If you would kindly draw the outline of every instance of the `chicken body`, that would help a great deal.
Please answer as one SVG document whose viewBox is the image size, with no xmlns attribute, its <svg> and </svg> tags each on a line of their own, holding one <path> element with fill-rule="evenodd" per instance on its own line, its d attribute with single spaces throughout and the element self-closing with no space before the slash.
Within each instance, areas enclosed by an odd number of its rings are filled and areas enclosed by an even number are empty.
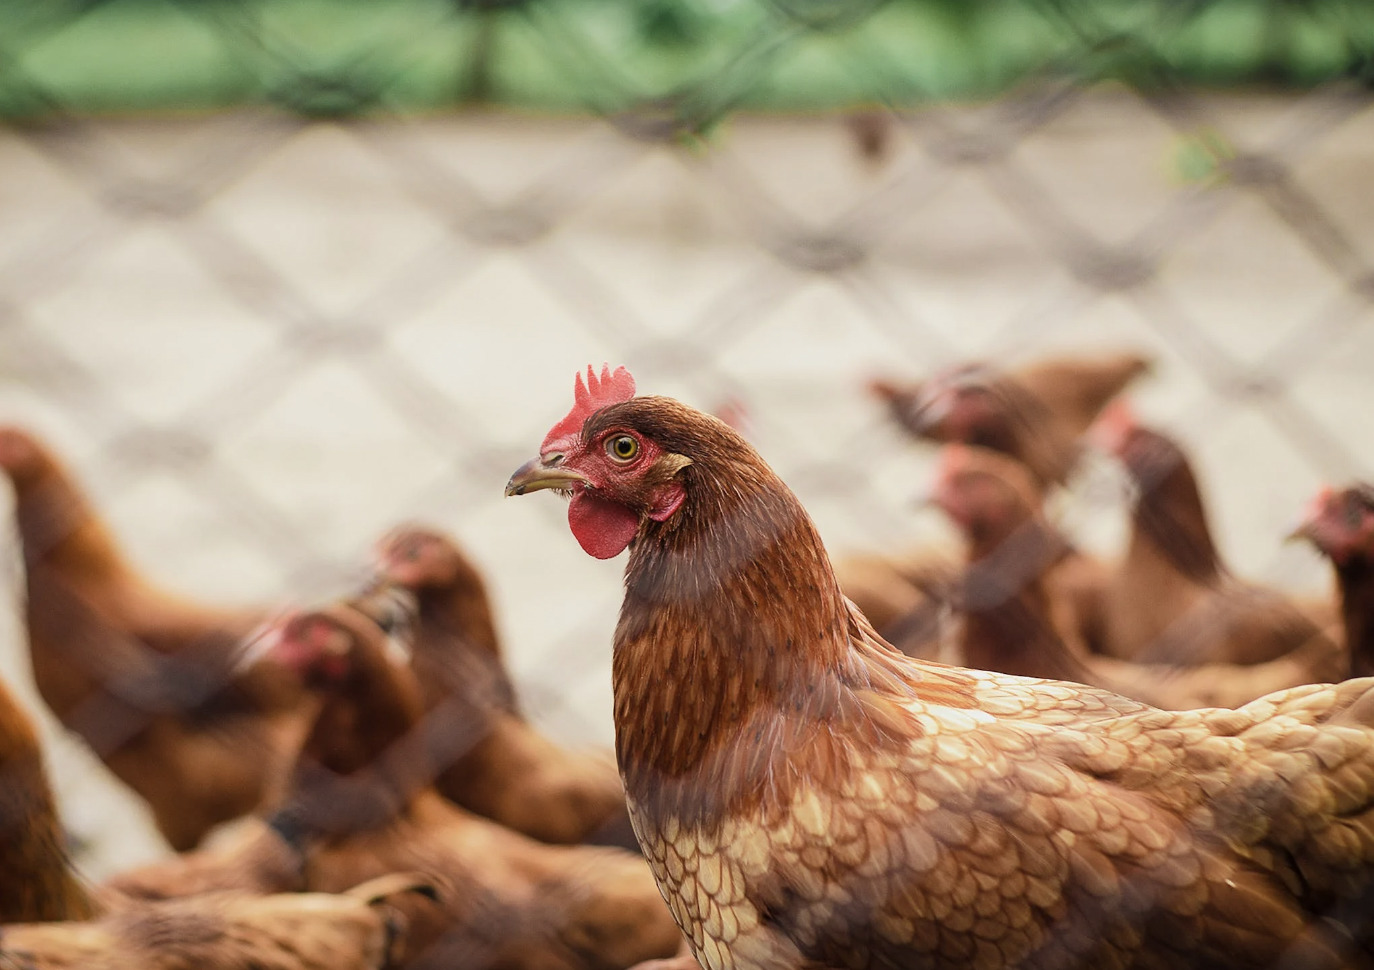
<svg viewBox="0 0 1374 970">
<path fill-rule="evenodd" d="M 562 844 L 587 842 L 637 848 L 626 813 L 624 795 L 612 754 L 608 751 L 574 750 L 554 743 L 521 715 L 505 665 L 490 603 L 480 574 L 452 539 L 428 529 L 407 526 L 390 533 L 378 546 L 378 571 L 385 582 L 396 584 L 413 594 L 419 607 L 414 625 L 411 666 L 423 688 L 426 710 L 448 705 L 450 721 L 470 738 L 434 781 L 439 792 L 455 803 L 541 841 Z"/>
<path fill-rule="evenodd" d="M 871 388 L 887 403 L 895 420 L 915 437 L 941 442 L 962 442 L 1006 454 L 1027 466 L 1042 487 L 1063 482 L 1070 474 L 1081 450 L 1079 439 L 1109 401 L 1150 366 L 1147 358 L 1123 354 L 1099 357 L 1048 359 L 1005 373 L 986 364 L 968 364 L 936 376 L 921 384 L 900 386 L 878 381 Z M 922 549 L 900 556 L 872 555 L 848 557 L 835 564 L 842 588 L 883 636 L 908 655 L 929 659 L 937 657 L 940 639 L 939 616 L 948 606 L 948 591 L 958 572 L 939 551 Z M 1103 563 L 1067 546 L 1044 576 L 1061 636 L 1077 643 L 1100 625 L 1100 601 L 1111 574 Z"/>
<path fill-rule="evenodd" d="M 1276 690 L 1343 679 L 1344 654 L 1336 644 L 1321 636 L 1273 661 L 1251 664 L 1215 663 L 1181 667 L 1165 664 L 1142 664 L 1091 653 L 1080 640 L 1073 640 L 1075 625 L 1056 620 L 1048 583 L 1063 560 L 1068 544 L 1043 517 L 1043 494 L 1028 469 L 1008 456 L 974 447 L 946 446 L 935 499 L 960 526 L 969 544 L 970 561 L 960 581 L 957 598 L 963 611 L 958 653 L 942 661 L 1001 673 L 1077 682 L 1105 688 L 1165 709 L 1182 710 L 1204 707 L 1236 707 Z"/>
<path fill-rule="evenodd" d="M 666 398 L 619 398 L 588 414 L 576 441 L 562 440 L 513 476 L 508 495 L 551 486 L 573 491 L 570 522 L 583 545 L 601 554 L 631 546 L 613 666 L 617 751 L 635 828 L 661 889 L 703 968 L 857 967 L 1267 967 L 1282 952 L 1310 967 L 1366 967 L 1374 934 L 1364 916 L 1374 908 L 1374 681 L 1297 688 L 1232 711 L 1163 712 L 1104 690 L 920 663 L 891 650 L 842 596 L 817 532 L 798 501 L 749 446 L 722 424 Z"/>
<path fill-rule="evenodd" d="M 317 893 L 264 896 L 222 895 L 117 908 L 99 920 L 77 923 L 18 924 L 0 927 L 0 966 L 40 970 L 317 970 L 381 970 L 389 965 L 402 925 L 390 905 L 391 897 L 421 888 L 406 877 L 387 877 L 338 895 Z"/>
<path fill-rule="evenodd" d="M 1225 566 L 1216 547 L 1196 478 L 1183 450 L 1167 436 L 1137 425 L 1119 429 L 1115 449 L 1140 492 L 1132 517 L 1132 531 L 1125 556 L 1109 583 L 1103 598 L 1101 629 L 1089 637 L 1101 653 L 1125 659 L 1182 664 L 1217 662 L 1248 664 L 1273 660 L 1319 640 L 1331 640 L 1324 631 L 1336 619 L 1328 606 L 1310 616 L 1279 591 L 1238 580 Z"/>
<path fill-rule="evenodd" d="M 324 700 L 293 775 L 289 800 L 266 830 L 233 851 L 205 851 L 177 863 L 159 864 L 116 881 L 118 888 L 153 899 L 194 887 L 194 892 L 251 885 L 333 892 L 395 870 L 421 873 L 443 887 L 441 905 L 408 908 L 409 932 L 396 961 L 402 966 L 569 970 L 616 970 L 675 952 L 682 936 L 661 902 L 648 868 L 640 855 L 611 847 L 547 845 L 473 814 L 443 799 L 430 785 L 436 766 L 446 764 L 449 746 L 466 742 L 463 711 L 453 723 L 443 707 L 424 713 L 421 689 L 411 671 L 387 658 L 382 633 L 364 614 L 340 604 L 290 621 L 278 647 Z M 294 867 L 283 865 L 283 836 L 297 860 Z"/>
<path fill-rule="evenodd" d="M 3 683 L 0 683 L 0 923 L 82 919 L 92 916 L 97 907 L 71 871 L 64 847 L 54 797 L 48 780 L 37 733 L 33 725 Z"/>
<path fill-rule="evenodd" d="M 1095 357 L 1046 359 L 1007 372 L 983 363 L 970 363 L 937 375 L 924 383 L 901 387 L 881 380 L 872 384 L 872 390 L 887 403 L 895 420 L 914 436 L 941 442 L 961 442 L 1000 451 L 1022 461 L 1044 484 L 1061 483 L 1068 477 L 1080 453 L 1079 437 L 1087 430 L 1104 406 L 1150 366 L 1149 360 L 1133 353 Z"/>
<path fill-rule="evenodd" d="M 14 483 L 18 524 L 25 557 L 27 588 L 26 615 L 34 676 L 40 695 L 65 726 L 83 737 L 115 774 L 148 802 L 161 832 L 178 851 L 194 847 L 212 826 L 250 812 L 275 796 L 306 726 L 299 709 L 303 696 L 286 671 L 269 662 L 238 669 L 242 643 L 267 614 L 260 610 L 226 610 L 197 604 L 161 590 L 143 578 L 121 554 L 112 535 L 68 473 L 38 441 L 15 428 L 0 428 L 0 463 Z"/>
</svg>

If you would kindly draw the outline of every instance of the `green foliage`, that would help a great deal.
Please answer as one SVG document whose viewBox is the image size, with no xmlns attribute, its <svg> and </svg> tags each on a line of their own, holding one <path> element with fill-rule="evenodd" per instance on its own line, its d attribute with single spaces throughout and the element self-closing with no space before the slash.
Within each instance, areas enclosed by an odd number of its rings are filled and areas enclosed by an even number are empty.
<svg viewBox="0 0 1374 970">
<path fill-rule="evenodd" d="M 474 98 L 548 110 L 649 111 L 672 118 L 665 129 L 701 133 L 731 109 L 825 109 L 861 104 L 991 96 L 1030 77 L 1118 78 L 1142 87 L 1174 83 L 1311 85 L 1339 77 L 1369 78 L 1374 67 L 1374 4 L 1363 0 L 627 0 L 217 0 L 0 0 L 0 113 L 13 119 L 50 113 L 213 108 L 236 103 L 271 103 L 310 115 L 433 110 Z"/>
</svg>

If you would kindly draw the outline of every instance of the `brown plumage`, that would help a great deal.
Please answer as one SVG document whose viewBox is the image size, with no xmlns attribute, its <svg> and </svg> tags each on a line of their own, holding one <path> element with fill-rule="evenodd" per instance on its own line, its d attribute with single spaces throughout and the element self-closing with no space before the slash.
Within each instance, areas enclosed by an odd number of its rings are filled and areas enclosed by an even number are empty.
<svg viewBox="0 0 1374 970">
<path fill-rule="evenodd" d="M 1278 953 L 1305 967 L 1368 966 L 1374 933 L 1366 918 L 1374 903 L 1374 680 L 1293 689 L 1233 711 L 1163 712 L 1099 689 L 939 666 L 906 658 L 878 639 L 840 593 L 818 533 L 795 497 L 747 443 L 723 424 L 669 399 L 601 393 L 604 380 L 573 411 L 586 419 L 575 438 L 562 432 L 509 481 L 508 495 L 549 487 L 572 491 L 569 520 L 580 543 L 603 559 L 630 546 L 613 666 L 617 752 L 637 833 L 672 910 L 705 968 L 792 967 L 1270 967 Z"/>
<path fill-rule="evenodd" d="M 971 363 L 949 370 L 918 384 L 905 385 L 882 380 L 871 382 L 870 389 L 889 405 L 893 418 L 914 436 L 941 442 L 963 442 L 1006 453 L 1025 463 L 1043 483 L 1064 482 L 1080 454 L 1079 437 L 1088 429 L 1104 406 L 1150 366 L 1149 358 L 1134 354 L 1120 354 L 1097 357 L 1074 357 L 1043 360 L 1015 370 L 1003 370 L 984 363 Z"/>
<path fill-rule="evenodd" d="M 544 736 L 522 716 L 507 672 L 485 586 L 479 572 L 451 539 L 430 529 L 406 527 L 393 531 L 378 544 L 377 569 L 383 584 L 393 584 L 412 593 L 417 603 L 411 665 L 423 689 L 426 710 L 446 704 L 451 723 L 468 734 L 467 745 L 456 744 L 453 763 L 443 767 L 434 784 L 441 794 L 460 805 L 541 841 L 564 844 L 587 842 L 637 848 L 626 812 L 623 790 L 610 752 L 567 749 Z M 366 610 L 369 596 L 359 601 Z"/>
<path fill-rule="evenodd" d="M 393 965 L 392 958 L 405 936 L 405 921 L 399 905 L 405 894 L 433 894 L 427 883 L 410 876 L 394 874 L 336 895 L 318 893 L 263 896 L 223 894 L 166 902 L 116 907 L 99 919 L 83 922 L 8 925 L 0 928 L 0 967 L 34 970 L 266 970 L 379 970 Z"/>
<path fill-rule="evenodd" d="M 1359 483 L 1339 491 L 1326 489 L 1318 495 L 1306 519 L 1296 534 L 1308 539 L 1332 561 L 1340 593 L 1340 604 L 1345 644 L 1349 659 L 1349 677 L 1374 676 L 1374 485 Z"/>
<path fill-rule="evenodd" d="M 144 902 L 105 887 L 97 896 L 76 879 L 62 847 L 55 810 L 32 725 L 0 684 L 0 966 L 44 970 L 78 967 L 88 970 L 160 970 L 258 967 L 262 970 L 344 970 L 387 967 L 404 919 L 390 905 L 391 896 L 416 891 L 432 894 L 423 881 L 392 875 L 341 896 L 303 895 L 260 897 L 252 894 L 219 892 L 187 901 Z M 222 878 L 215 889 L 227 888 Z"/>
<path fill-rule="evenodd" d="M 974 447 L 947 446 L 934 498 L 959 525 L 968 539 L 970 561 L 952 596 L 963 614 L 957 656 L 937 658 L 964 666 L 1022 676 L 1072 681 L 1111 690 L 1163 709 L 1182 710 L 1204 707 L 1236 707 L 1280 689 L 1344 679 L 1343 660 L 1339 647 L 1322 637 L 1274 661 L 1249 665 L 1215 663 L 1181 668 L 1162 664 L 1142 664 L 1091 654 L 1081 641 L 1072 639 L 1075 626 L 1054 616 L 1054 604 L 1045 587 L 1070 545 L 1043 517 L 1043 492 L 1027 468 L 1008 456 Z"/>
<path fill-rule="evenodd" d="M 1135 424 L 1122 408 L 1112 413 L 1104 436 L 1134 482 L 1137 493 L 1128 548 L 1103 597 L 1102 626 L 1090 639 L 1099 652 L 1124 659 L 1181 664 L 1216 662 L 1249 664 L 1277 659 L 1302 646 L 1320 652 L 1329 640 L 1320 624 L 1279 591 L 1237 579 L 1223 562 L 1212 536 L 1199 486 L 1188 459 L 1178 444 L 1164 434 Z"/>
<path fill-rule="evenodd" d="M 34 726 L 4 684 L 0 682 L 0 923 L 85 919 L 96 913 L 96 906 L 70 868 L 38 738 Z"/>
<path fill-rule="evenodd" d="M 954 606 L 952 593 L 962 568 L 958 559 L 941 547 L 915 550 L 904 555 L 852 554 L 835 561 L 835 573 L 844 593 L 872 623 L 884 638 L 908 655 L 930 659 L 937 658 L 947 637 L 947 619 Z"/>
<path fill-rule="evenodd" d="M 611 847 L 562 846 L 543 844 L 457 807 L 437 794 L 430 783 L 438 767 L 448 763 L 451 745 L 463 742 L 463 711 L 452 714 L 442 706 L 425 713 L 421 688 L 410 669 L 388 658 L 383 632 L 363 614 L 343 604 L 287 620 L 273 651 L 300 672 L 322 702 L 293 778 L 290 798 L 258 841 L 293 845 L 305 889 L 331 892 L 389 871 L 419 871 L 443 887 L 441 904 L 408 911 L 410 931 L 398 961 L 402 965 L 613 970 L 674 952 L 681 936 L 664 906 L 641 856 Z M 213 871 L 218 866 L 227 880 L 243 880 L 243 870 L 272 852 L 250 842 L 237 854 L 197 853 L 202 888 L 214 888 Z M 159 891 L 168 874 L 165 868 L 156 877 L 121 881 L 121 888 Z"/>
<path fill-rule="evenodd" d="M 16 428 L 0 427 L 0 464 L 15 486 L 17 519 L 26 567 L 26 615 L 34 676 L 40 695 L 65 726 L 83 737 L 118 777 L 148 802 L 160 830 L 175 849 L 192 848 L 212 826 L 250 812 L 275 795 L 305 725 L 298 712 L 299 688 L 284 671 L 267 661 L 238 669 L 243 641 L 266 616 L 264 610 L 231 610 L 202 605 L 163 590 L 142 576 L 119 550 L 113 536 L 64 467 L 38 440 Z"/>
</svg>

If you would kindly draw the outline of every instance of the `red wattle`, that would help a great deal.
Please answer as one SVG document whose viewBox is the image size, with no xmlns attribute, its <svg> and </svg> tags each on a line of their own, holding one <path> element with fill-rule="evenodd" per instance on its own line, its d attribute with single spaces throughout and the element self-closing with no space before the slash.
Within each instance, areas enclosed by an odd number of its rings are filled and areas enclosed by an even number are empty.
<svg viewBox="0 0 1374 970">
<path fill-rule="evenodd" d="M 570 528 L 584 551 L 597 559 L 610 559 L 625 550 L 638 531 L 639 515 L 621 504 L 607 501 L 583 489 L 576 492 L 570 502 L 568 514 Z"/>
</svg>

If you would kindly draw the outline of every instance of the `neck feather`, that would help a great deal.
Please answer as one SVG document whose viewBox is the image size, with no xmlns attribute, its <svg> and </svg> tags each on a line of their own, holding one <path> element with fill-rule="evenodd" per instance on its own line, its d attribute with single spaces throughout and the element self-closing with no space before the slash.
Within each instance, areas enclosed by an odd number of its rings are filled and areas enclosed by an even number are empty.
<svg viewBox="0 0 1374 970">
<path fill-rule="evenodd" d="M 698 461 L 681 474 L 687 496 L 680 513 L 666 523 L 646 522 L 634 544 L 626 576 L 626 595 L 616 634 L 613 670 L 618 759 L 632 799 L 677 802 L 668 808 L 680 815 L 711 814 L 744 795 L 745 779 L 762 777 L 783 733 L 838 713 L 859 666 L 850 646 L 852 619 L 815 528 L 795 497 L 756 456 Z M 712 804 L 690 803 L 693 797 L 710 799 Z"/>
<path fill-rule="evenodd" d="M 1337 570 L 1341 601 L 1341 608 L 1351 666 L 1351 677 L 1374 676 L 1374 564 L 1362 556 L 1356 556 Z"/>
<path fill-rule="evenodd" d="M 1159 551 L 1173 567 L 1188 578 L 1200 582 L 1211 582 L 1221 577 L 1225 570 L 1213 540 L 1202 497 L 1195 477 L 1183 456 L 1179 454 L 1174 461 L 1154 476 L 1142 476 L 1140 483 L 1141 493 L 1133 518 L 1132 547 L 1145 542 Z"/>
<path fill-rule="evenodd" d="M 962 662 L 971 667 L 1022 676 L 1087 682 L 1081 663 L 1070 653 L 1052 622 L 1048 597 L 1043 584 L 1043 574 L 1069 551 L 1066 541 L 1043 522 L 1030 519 L 1009 534 L 975 546 L 969 567 L 962 581 L 962 596 L 965 613 Z"/>
</svg>

